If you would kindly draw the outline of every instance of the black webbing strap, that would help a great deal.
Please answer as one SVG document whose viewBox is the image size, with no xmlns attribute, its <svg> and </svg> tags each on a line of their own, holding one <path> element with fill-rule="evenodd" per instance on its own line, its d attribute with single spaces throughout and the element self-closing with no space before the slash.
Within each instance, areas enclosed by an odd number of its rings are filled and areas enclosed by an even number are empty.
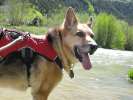
<svg viewBox="0 0 133 100">
<path fill-rule="evenodd" d="M 25 48 L 21 50 L 21 55 L 22 59 L 26 66 L 27 78 L 29 85 L 30 87 L 30 80 L 31 72 L 30 72 L 32 65 L 34 57 L 34 52 L 29 48 Z"/>
<path fill-rule="evenodd" d="M 0 41 L 2 39 L 4 35 L 3 30 L 4 29 L 0 29 Z"/>
<path fill-rule="evenodd" d="M 64 68 L 62 63 L 61 59 L 57 56 L 55 60 L 55 63 L 60 67 L 58 68 L 63 69 Z"/>
</svg>

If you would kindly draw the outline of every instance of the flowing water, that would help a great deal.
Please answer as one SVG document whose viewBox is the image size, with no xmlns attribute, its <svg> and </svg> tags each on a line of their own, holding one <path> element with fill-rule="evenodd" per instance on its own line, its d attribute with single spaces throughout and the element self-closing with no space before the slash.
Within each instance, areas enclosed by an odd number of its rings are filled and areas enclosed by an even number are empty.
<svg viewBox="0 0 133 100">
<path fill-rule="evenodd" d="M 129 82 L 127 76 L 127 72 L 129 68 L 133 68 L 133 52 L 123 51 L 114 50 L 98 49 L 94 55 L 90 57 L 93 65 L 93 68 L 89 71 L 84 71 L 80 64 L 76 64 L 74 70 L 75 74 L 75 78 L 73 79 L 71 79 L 65 74 L 63 79 L 60 84 L 56 87 L 49 97 L 49 100 L 96 100 L 133 100 L 133 83 Z M 0 91 L 0 100 L 31 100 L 30 90 L 28 90 L 25 92 L 19 92 L 8 89 L 5 89 L 1 88 Z"/>
</svg>

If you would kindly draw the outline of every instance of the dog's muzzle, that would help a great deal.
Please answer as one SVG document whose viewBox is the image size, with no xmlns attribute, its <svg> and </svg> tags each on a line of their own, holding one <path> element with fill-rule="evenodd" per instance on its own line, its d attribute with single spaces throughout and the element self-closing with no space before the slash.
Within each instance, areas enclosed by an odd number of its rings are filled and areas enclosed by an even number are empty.
<svg viewBox="0 0 133 100">
<path fill-rule="evenodd" d="M 96 50 L 97 50 L 98 46 L 97 44 L 88 44 L 89 49 L 88 52 L 89 53 L 92 55 Z"/>
<path fill-rule="evenodd" d="M 80 46 L 75 46 L 74 49 L 75 57 L 80 61 L 84 68 L 85 69 L 90 69 L 92 67 L 89 55 L 91 55 L 96 51 L 98 47 L 96 43 L 95 44 L 93 43 L 94 44 L 90 43 L 88 44 L 87 44 Z"/>
<path fill-rule="evenodd" d="M 74 49 L 75 52 L 78 57 L 80 57 L 79 54 L 82 53 L 89 53 L 91 55 L 97 50 L 98 46 L 97 44 L 93 44 L 89 43 L 91 44 L 87 44 L 80 46 L 75 46 Z"/>
</svg>

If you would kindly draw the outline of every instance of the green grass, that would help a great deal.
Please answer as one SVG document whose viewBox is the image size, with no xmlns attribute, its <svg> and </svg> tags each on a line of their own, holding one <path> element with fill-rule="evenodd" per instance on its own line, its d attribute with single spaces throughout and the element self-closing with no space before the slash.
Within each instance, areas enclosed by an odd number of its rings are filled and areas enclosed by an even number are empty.
<svg viewBox="0 0 133 100">
<path fill-rule="evenodd" d="M 22 31 L 30 32 L 34 34 L 45 34 L 47 32 L 48 28 L 43 26 L 38 27 L 34 26 L 25 26 L 27 25 L 20 26 L 16 26 L 4 25 L 0 25 L 0 28 L 4 28 L 15 29 Z"/>
</svg>

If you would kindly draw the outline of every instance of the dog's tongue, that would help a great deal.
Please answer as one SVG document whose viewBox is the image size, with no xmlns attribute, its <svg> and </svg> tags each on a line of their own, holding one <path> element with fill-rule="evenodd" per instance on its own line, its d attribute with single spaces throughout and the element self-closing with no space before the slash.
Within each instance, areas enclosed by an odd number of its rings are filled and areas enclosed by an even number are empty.
<svg viewBox="0 0 133 100">
<path fill-rule="evenodd" d="M 84 69 L 89 70 L 92 66 L 92 65 L 90 61 L 89 55 L 87 53 L 83 53 L 81 54 L 82 56 L 82 62 L 81 62 L 84 68 Z"/>
</svg>

